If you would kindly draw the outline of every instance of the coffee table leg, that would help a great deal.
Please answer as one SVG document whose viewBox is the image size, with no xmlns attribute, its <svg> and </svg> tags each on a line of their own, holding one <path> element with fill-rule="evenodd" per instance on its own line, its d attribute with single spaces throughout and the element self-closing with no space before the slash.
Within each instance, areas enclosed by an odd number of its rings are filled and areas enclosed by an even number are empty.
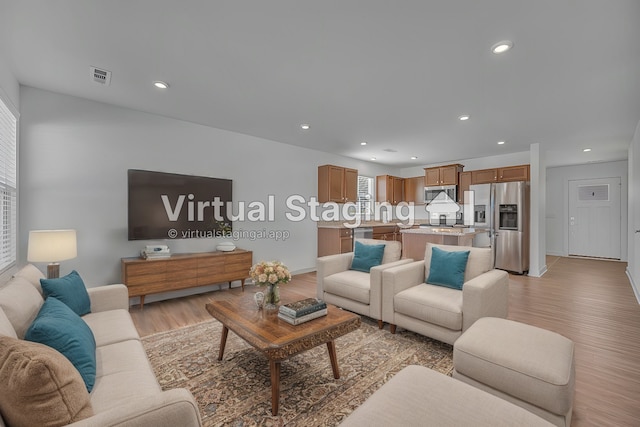
<svg viewBox="0 0 640 427">
<path fill-rule="evenodd" d="M 221 338 L 220 345 L 218 360 L 222 360 L 223 358 L 224 351 L 228 334 L 229 329 L 225 326 L 223 326 Z"/>
<path fill-rule="evenodd" d="M 327 341 L 327 346 L 331 362 L 333 372 L 335 380 L 340 378 L 340 376 L 336 351 L 334 341 L 329 341 L 328 343 Z"/>
<path fill-rule="evenodd" d="M 281 362 L 272 360 L 269 361 L 270 367 L 271 380 L 272 392 L 272 413 L 274 417 L 278 414 L 279 406 L 280 382 L 280 372 Z"/>
</svg>

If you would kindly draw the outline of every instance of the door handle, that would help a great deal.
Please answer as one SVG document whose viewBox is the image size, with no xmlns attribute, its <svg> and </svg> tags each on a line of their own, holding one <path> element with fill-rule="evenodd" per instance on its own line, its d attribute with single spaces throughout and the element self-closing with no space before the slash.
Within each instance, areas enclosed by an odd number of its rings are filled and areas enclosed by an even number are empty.
<svg viewBox="0 0 640 427">
<path fill-rule="evenodd" d="M 640 230 L 636 229 L 638 230 L 635 230 L 635 233 L 640 233 Z"/>
</svg>

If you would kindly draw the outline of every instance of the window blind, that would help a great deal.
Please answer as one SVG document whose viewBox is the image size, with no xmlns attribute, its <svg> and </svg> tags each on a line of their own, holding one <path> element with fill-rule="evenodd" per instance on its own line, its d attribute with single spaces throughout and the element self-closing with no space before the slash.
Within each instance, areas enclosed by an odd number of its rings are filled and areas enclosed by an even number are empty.
<svg viewBox="0 0 640 427">
<path fill-rule="evenodd" d="M 16 263 L 17 251 L 17 119 L 2 98 L 0 97 L 0 222 L 0 272 Z"/>
</svg>

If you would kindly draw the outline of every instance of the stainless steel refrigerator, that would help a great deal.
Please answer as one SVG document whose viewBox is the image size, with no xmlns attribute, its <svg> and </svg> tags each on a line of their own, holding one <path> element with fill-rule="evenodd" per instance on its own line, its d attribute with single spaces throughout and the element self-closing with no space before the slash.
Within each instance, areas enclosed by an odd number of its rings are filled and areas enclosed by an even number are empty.
<svg viewBox="0 0 640 427">
<path fill-rule="evenodd" d="M 471 185 L 469 189 L 474 192 L 474 228 L 485 231 L 475 236 L 473 245 L 480 247 L 492 247 L 494 256 L 494 266 L 497 268 L 522 274 L 528 271 L 529 267 L 529 186 L 528 182 L 510 182 L 502 183 Z"/>
</svg>

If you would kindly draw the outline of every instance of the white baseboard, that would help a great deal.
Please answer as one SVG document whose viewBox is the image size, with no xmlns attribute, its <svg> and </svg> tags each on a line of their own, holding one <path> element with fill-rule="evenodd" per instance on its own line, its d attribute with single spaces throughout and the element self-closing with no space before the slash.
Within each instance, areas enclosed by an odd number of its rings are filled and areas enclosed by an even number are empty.
<svg viewBox="0 0 640 427">
<path fill-rule="evenodd" d="M 636 284 L 633 279 L 628 267 L 624 270 L 630 282 L 633 291 L 637 301 L 640 305 L 640 293 L 638 288 Z"/>
</svg>

